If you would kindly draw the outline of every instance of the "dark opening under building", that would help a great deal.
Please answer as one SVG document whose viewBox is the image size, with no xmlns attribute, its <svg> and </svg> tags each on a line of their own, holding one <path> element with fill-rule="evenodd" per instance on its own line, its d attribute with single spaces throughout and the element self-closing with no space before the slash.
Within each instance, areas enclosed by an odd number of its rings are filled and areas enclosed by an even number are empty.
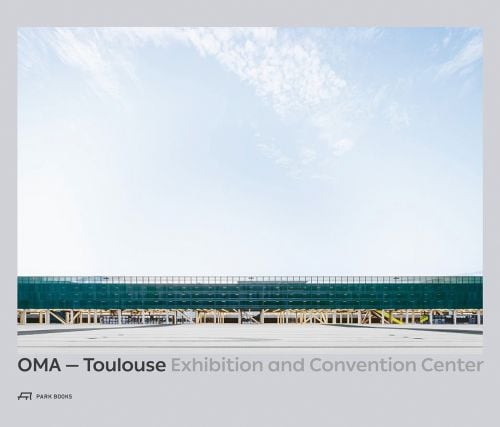
<svg viewBox="0 0 500 427">
<path fill-rule="evenodd" d="M 20 276 L 18 280 L 18 322 L 23 323 L 32 321 L 70 323 L 80 322 L 117 323 L 225 323 L 232 322 L 265 323 L 270 322 L 287 323 L 433 323 L 482 322 L 483 296 L 483 276 L 248 276 L 244 277 L 234 276 L 215 277 L 199 276 L 84 276 L 73 277 Z"/>
</svg>

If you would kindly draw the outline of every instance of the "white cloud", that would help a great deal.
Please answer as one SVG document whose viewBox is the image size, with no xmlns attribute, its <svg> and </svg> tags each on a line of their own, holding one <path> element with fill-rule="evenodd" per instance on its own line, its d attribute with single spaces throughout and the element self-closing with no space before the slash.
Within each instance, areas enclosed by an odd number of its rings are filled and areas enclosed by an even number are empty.
<svg viewBox="0 0 500 427">
<path fill-rule="evenodd" d="M 467 43 L 452 59 L 444 63 L 439 67 L 437 75 L 438 77 L 442 77 L 452 75 L 461 72 L 482 58 L 483 46 L 482 35 L 477 35 L 470 39 Z"/>
<path fill-rule="evenodd" d="M 345 81 L 337 75 L 332 68 L 321 60 L 319 49 L 314 43 L 306 38 L 293 40 L 284 35 L 280 36 L 277 30 L 270 28 L 248 29 L 187 29 L 188 39 L 203 55 L 212 55 L 224 66 L 233 72 L 243 81 L 253 87 L 258 95 L 271 102 L 278 114 L 285 115 L 289 112 L 315 107 L 325 101 L 334 99 L 346 85 Z"/>
<path fill-rule="evenodd" d="M 451 35 L 449 32 L 446 37 L 442 40 L 442 43 L 443 47 L 447 47 L 451 39 Z"/>
<path fill-rule="evenodd" d="M 397 130 L 410 125 L 410 121 L 409 116 L 405 109 L 400 106 L 397 102 L 393 102 L 388 105 L 384 112 L 384 114 L 393 128 Z"/>
<path fill-rule="evenodd" d="M 46 49 L 45 44 L 34 37 L 34 29 L 24 29 L 18 33 L 18 64 L 20 72 L 33 72 L 37 66 L 45 68 L 44 54 L 46 53 Z"/>
<path fill-rule="evenodd" d="M 330 152 L 336 156 L 340 156 L 352 148 L 355 143 L 350 139 L 346 139 L 344 135 L 353 133 L 351 117 L 356 114 L 355 107 L 351 105 L 341 104 L 333 107 L 327 111 L 319 113 L 310 118 L 310 125 L 315 129 L 318 136 L 318 140 L 321 145 L 330 148 Z M 353 130 L 357 131 L 358 129 Z"/>
<path fill-rule="evenodd" d="M 303 147 L 300 153 L 301 163 L 305 165 L 309 164 L 315 161 L 317 157 L 317 152 L 313 148 L 307 147 Z"/>
<path fill-rule="evenodd" d="M 347 84 L 329 65 L 322 61 L 318 46 L 308 38 L 292 39 L 285 35 L 280 36 L 278 30 L 273 28 L 107 28 L 90 30 L 86 29 L 55 29 L 47 40 L 61 60 L 68 65 L 78 68 L 94 80 L 97 87 L 109 94 L 116 95 L 119 90 L 119 69 L 127 68 L 132 75 L 132 66 L 126 57 L 126 50 L 121 52 L 118 47 L 127 48 L 140 46 L 148 42 L 158 46 L 166 46 L 174 42 L 181 42 L 192 45 L 202 56 L 212 56 L 224 66 L 253 88 L 259 96 L 269 101 L 280 115 L 316 106 L 323 102 L 334 99 Z"/>
<path fill-rule="evenodd" d="M 367 112 L 367 116 L 377 120 L 381 119 L 390 125 L 393 130 L 398 130 L 410 126 L 411 122 L 409 113 L 406 105 L 395 100 L 410 89 L 413 83 L 410 79 L 399 79 L 390 86 L 386 84 L 376 89 L 367 94 L 367 98 L 372 100 L 366 104 Z"/>
<path fill-rule="evenodd" d="M 346 38 L 349 42 L 362 43 L 371 43 L 376 41 L 382 37 L 384 33 L 384 29 L 377 27 L 351 27 L 347 29 Z"/>
<path fill-rule="evenodd" d="M 379 114 L 397 128 L 409 125 L 409 117 L 404 109 L 389 96 L 385 86 L 371 98 L 369 94 L 360 92 L 337 73 L 325 58 L 321 37 L 313 38 L 306 32 L 299 33 L 271 28 L 65 28 L 45 31 L 46 45 L 52 48 L 62 62 L 81 71 L 87 78 L 93 89 L 101 96 L 120 97 L 122 86 L 128 77 L 135 78 L 133 54 L 134 49 L 147 45 L 163 48 L 175 43 L 191 46 L 202 56 L 212 58 L 252 88 L 258 96 L 270 104 L 278 115 L 306 125 L 315 137 L 303 142 L 274 140 L 272 144 L 266 143 L 257 144 L 259 149 L 276 163 L 289 169 L 312 170 L 321 162 L 325 149 L 328 155 L 340 156 L 354 146 L 352 139 L 346 139 L 344 135 L 352 135 L 353 124 L 365 121 L 374 114 Z M 362 43 L 374 41 L 383 36 L 383 30 L 378 28 L 351 29 L 346 32 L 345 39 L 348 43 Z"/>
<path fill-rule="evenodd" d="M 272 106 L 276 113 L 283 118 L 290 117 L 310 125 L 312 117 L 317 116 L 321 111 L 338 112 L 342 102 L 340 94 L 347 92 L 347 82 L 324 60 L 319 42 L 303 34 L 270 28 L 56 28 L 38 33 L 35 38 L 44 40 L 46 46 L 52 50 L 62 62 L 82 73 L 93 90 L 101 97 L 108 96 L 120 98 L 122 87 L 129 77 L 135 78 L 133 51 L 148 44 L 163 48 L 175 43 L 181 43 L 193 47 L 202 57 L 212 57 L 242 81 L 252 87 L 257 95 Z M 308 166 L 312 168 L 317 157 L 314 144 L 332 140 L 332 125 L 330 121 L 326 126 L 312 126 L 317 133 L 317 142 L 309 141 L 308 147 L 290 147 L 290 141 L 275 141 L 271 144 L 258 144 L 259 149 L 278 165 L 299 171 Z M 366 29 L 359 37 L 364 40 L 377 37 L 380 32 L 375 29 Z M 349 37 L 354 37 L 357 33 L 352 29 Z"/>
<path fill-rule="evenodd" d="M 271 143 L 260 143 L 256 145 L 264 154 L 267 157 L 273 160 L 277 165 L 287 167 L 291 165 L 292 163 L 291 159 L 282 152 L 275 144 Z"/>
<path fill-rule="evenodd" d="M 94 38 L 80 37 L 78 33 L 71 29 L 59 28 L 51 32 L 47 40 L 50 45 L 63 63 L 80 69 L 87 77 L 89 81 L 98 92 L 103 91 L 107 94 L 114 96 L 119 95 L 119 77 L 113 62 L 116 58 L 112 50 L 108 49 Z"/>
<path fill-rule="evenodd" d="M 332 151 L 335 156 L 339 156 L 351 150 L 354 144 L 352 140 L 345 138 L 344 138 L 334 142 L 333 141 L 330 143 L 330 147 Z"/>
<path fill-rule="evenodd" d="M 435 43 L 427 49 L 427 52 L 432 56 L 434 56 L 438 54 L 440 49 L 440 47 L 438 43 Z"/>
</svg>

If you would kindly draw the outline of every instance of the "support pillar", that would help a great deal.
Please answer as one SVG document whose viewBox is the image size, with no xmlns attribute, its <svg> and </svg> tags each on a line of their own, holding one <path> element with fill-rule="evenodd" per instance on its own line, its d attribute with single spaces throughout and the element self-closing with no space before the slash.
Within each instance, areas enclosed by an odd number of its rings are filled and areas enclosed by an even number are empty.
<svg viewBox="0 0 500 427">
<path fill-rule="evenodd" d="M 122 322 L 122 311 L 120 308 L 118 311 L 117 309 L 118 324 L 120 324 L 121 326 Z"/>
<path fill-rule="evenodd" d="M 381 311 L 381 322 L 383 326 L 385 323 L 385 312 L 383 308 Z"/>
<path fill-rule="evenodd" d="M 94 310 L 93 317 L 93 323 L 96 324 L 97 324 L 98 317 L 97 312 L 97 310 Z"/>
<path fill-rule="evenodd" d="M 477 324 L 480 325 L 481 323 L 481 312 L 478 308 L 477 313 Z"/>
<path fill-rule="evenodd" d="M 20 322 L 23 326 L 24 325 L 27 323 L 27 315 L 26 310 L 23 309 L 20 314 Z"/>
<path fill-rule="evenodd" d="M 408 324 L 409 322 L 409 314 L 408 309 L 406 309 L 405 314 L 405 324 Z"/>
<path fill-rule="evenodd" d="M 260 314 L 260 323 L 263 324 L 264 324 L 264 311 L 265 310 L 261 309 Z"/>
<path fill-rule="evenodd" d="M 238 311 L 238 324 L 241 324 L 242 322 L 242 313 L 240 309 Z"/>
<path fill-rule="evenodd" d="M 74 323 L 74 312 L 75 311 L 71 310 L 69 312 L 69 323 L 72 324 Z"/>
<path fill-rule="evenodd" d="M 45 312 L 45 324 L 50 324 L 50 312 L 51 311 L 47 310 Z"/>
<path fill-rule="evenodd" d="M 145 320 L 145 314 L 144 310 L 141 310 L 141 324 L 145 324 L 146 323 Z"/>
<path fill-rule="evenodd" d="M 430 310 L 429 313 L 429 324 L 431 324 L 432 326 L 433 322 L 433 310 Z"/>
<path fill-rule="evenodd" d="M 337 311 L 335 310 L 333 310 L 333 316 L 332 323 L 335 324 L 337 323 Z"/>
<path fill-rule="evenodd" d="M 457 323 L 456 311 L 455 308 L 452 312 L 453 320 L 453 324 L 456 325 Z"/>
<path fill-rule="evenodd" d="M 371 325 L 372 321 L 372 310 L 368 310 L 368 324 Z"/>
</svg>

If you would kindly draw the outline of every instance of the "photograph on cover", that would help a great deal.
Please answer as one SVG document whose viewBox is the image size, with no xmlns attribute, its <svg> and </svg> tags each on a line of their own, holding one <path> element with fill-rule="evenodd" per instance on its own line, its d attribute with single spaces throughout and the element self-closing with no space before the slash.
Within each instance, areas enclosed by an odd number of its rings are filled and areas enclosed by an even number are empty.
<svg viewBox="0 0 500 427">
<path fill-rule="evenodd" d="M 481 354 L 483 342 L 482 97 L 482 31 L 477 28 L 235 28 L 120 27 L 44 28 L 23 27 L 18 29 L 18 216 L 17 345 L 19 354 L 96 354 L 200 352 L 370 354 Z"/>
</svg>

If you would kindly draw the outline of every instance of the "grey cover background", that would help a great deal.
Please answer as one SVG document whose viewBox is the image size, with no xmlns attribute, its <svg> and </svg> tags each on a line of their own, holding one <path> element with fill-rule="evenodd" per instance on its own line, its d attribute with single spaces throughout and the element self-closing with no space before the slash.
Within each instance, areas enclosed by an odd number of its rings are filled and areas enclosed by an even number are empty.
<svg viewBox="0 0 500 427">
<path fill-rule="evenodd" d="M 498 426 L 497 414 L 500 352 L 499 335 L 500 222 L 499 157 L 500 124 L 498 118 L 500 75 L 500 40 L 498 3 L 494 1 L 421 0 L 412 2 L 396 0 L 307 1 L 287 0 L 238 2 L 229 0 L 170 1 L 88 0 L 80 2 L 59 0 L 12 0 L 2 6 L 0 33 L 2 52 L 0 87 L 1 124 L 0 131 L 0 187 L 1 191 L 0 260 L 2 295 L 0 317 L 2 328 L 0 418 L 4 425 L 26 426 L 32 422 L 40 426 L 125 426 L 150 423 L 214 426 L 229 423 L 241 426 L 337 424 L 384 426 L 390 423 L 403 423 L 407 426 L 451 424 L 456 426 L 475 425 Z M 484 31 L 484 178 L 484 267 L 486 324 L 483 359 L 487 362 L 484 371 L 478 374 L 293 374 L 217 374 L 155 375 L 59 373 L 22 374 L 17 369 L 15 310 L 16 294 L 16 26 L 102 26 L 177 26 L 181 25 L 278 26 L 373 26 L 481 26 Z M 16 395 L 23 390 L 51 393 L 73 393 L 73 401 L 17 402 Z"/>
</svg>

